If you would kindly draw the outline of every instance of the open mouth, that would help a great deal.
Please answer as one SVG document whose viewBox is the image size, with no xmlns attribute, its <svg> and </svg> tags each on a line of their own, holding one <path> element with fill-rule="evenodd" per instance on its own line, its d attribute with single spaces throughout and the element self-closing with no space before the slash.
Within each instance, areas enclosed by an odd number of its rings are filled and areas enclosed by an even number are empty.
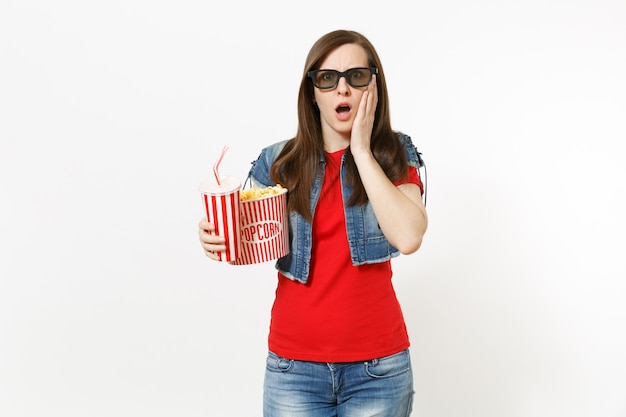
<svg viewBox="0 0 626 417">
<path fill-rule="evenodd" d="M 336 112 L 341 114 L 344 113 L 349 112 L 351 109 L 349 105 L 341 104 L 343 105 L 339 105 L 336 109 Z"/>
</svg>

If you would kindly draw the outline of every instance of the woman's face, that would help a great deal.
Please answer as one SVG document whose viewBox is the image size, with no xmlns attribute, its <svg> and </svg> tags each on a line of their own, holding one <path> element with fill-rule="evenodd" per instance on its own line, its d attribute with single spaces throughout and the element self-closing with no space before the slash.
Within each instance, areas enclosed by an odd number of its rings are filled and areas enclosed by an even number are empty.
<svg viewBox="0 0 626 417">
<path fill-rule="evenodd" d="M 367 86 L 361 87 L 353 87 L 347 82 L 346 77 L 340 77 L 336 87 L 327 89 L 320 89 L 314 86 L 314 98 L 320 111 L 322 132 L 325 142 L 340 140 L 349 142 L 351 130 L 361 97 Z M 344 44 L 331 52 L 322 62 L 319 68 L 335 70 L 343 72 L 353 68 L 365 68 L 369 67 L 367 54 L 362 47 L 356 44 Z M 367 76 L 371 81 L 371 75 L 368 71 Z M 358 75 L 354 74 L 353 79 Z"/>
</svg>

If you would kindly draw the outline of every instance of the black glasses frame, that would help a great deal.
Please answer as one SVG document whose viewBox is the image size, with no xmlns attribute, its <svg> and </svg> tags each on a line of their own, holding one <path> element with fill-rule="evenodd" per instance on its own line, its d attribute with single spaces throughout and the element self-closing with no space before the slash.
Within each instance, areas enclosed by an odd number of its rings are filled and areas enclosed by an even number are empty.
<svg viewBox="0 0 626 417">
<path fill-rule="evenodd" d="M 343 72 L 335 70 L 329 69 L 321 69 L 308 71 L 307 75 L 311 80 L 313 84 L 316 88 L 324 90 L 331 89 L 335 88 L 338 84 L 341 77 L 344 77 L 349 85 L 353 87 L 364 87 L 370 84 L 372 79 L 372 75 L 378 74 L 378 68 L 374 67 L 358 67 L 354 68 L 351 68 Z M 316 74 L 320 72 L 331 72 L 337 75 L 335 82 L 332 86 L 324 87 L 319 86 L 316 82 L 315 79 Z M 348 73 L 356 70 L 366 70 L 370 72 L 370 76 L 366 84 L 356 85 L 352 83 L 350 77 L 348 77 Z"/>
</svg>

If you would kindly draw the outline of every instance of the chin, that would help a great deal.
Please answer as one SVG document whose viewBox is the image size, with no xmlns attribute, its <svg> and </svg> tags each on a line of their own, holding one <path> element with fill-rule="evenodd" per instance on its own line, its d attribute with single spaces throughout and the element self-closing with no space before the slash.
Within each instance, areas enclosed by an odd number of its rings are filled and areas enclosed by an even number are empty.
<svg viewBox="0 0 626 417">
<path fill-rule="evenodd" d="M 337 125 L 334 130 L 339 133 L 342 134 L 350 134 L 352 130 L 353 125 L 353 121 L 347 121 Z"/>
</svg>

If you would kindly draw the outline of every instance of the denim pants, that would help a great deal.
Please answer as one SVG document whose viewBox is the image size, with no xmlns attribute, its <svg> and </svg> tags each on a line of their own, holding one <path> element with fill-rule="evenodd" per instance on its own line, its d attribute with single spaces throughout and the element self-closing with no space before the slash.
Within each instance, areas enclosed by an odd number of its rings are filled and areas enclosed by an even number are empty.
<svg viewBox="0 0 626 417">
<path fill-rule="evenodd" d="M 414 393 L 410 355 L 408 349 L 393 355 L 363 362 L 333 363 L 298 361 L 282 358 L 269 351 L 267 358 L 264 384 L 263 407 L 263 417 L 407 417 L 411 413 Z"/>
</svg>

